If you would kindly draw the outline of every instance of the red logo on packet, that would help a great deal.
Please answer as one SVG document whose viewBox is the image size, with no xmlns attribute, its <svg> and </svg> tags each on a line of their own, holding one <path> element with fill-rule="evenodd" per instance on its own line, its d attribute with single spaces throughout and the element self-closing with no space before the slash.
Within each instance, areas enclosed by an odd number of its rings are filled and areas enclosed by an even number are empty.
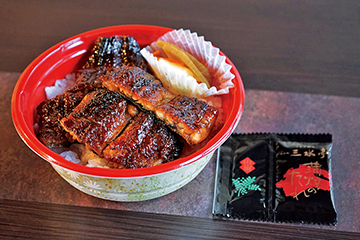
<svg viewBox="0 0 360 240">
<path fill-rule="evenodd" d="M 253 161 L 248 157 L 247 157 L 241 161 L 240 162 L 241 166 L 239 168 L 243 170 L 246 174 L 248 174 L 256 168 L 252 165 L 255 165 L 255 162 Z"/>
<path fill-rule="evenodd" d="M 305 193 L 316 193 L 319 188 L 326 191 L 330 191 L 329 175 L 328 171 L 322 169 L 317 165 L 311 164 L 309 165 L 300 165 L 297 169 L 292 168 L 287 171 L 284 176 L 284 179 L 275 184 L 276 186 L 283 189 L 285 193 L 285 196 L 292 196 L 297 199 L 297 196 L 303 192 L 306 198 L 310 196 Z"/>
</svg>

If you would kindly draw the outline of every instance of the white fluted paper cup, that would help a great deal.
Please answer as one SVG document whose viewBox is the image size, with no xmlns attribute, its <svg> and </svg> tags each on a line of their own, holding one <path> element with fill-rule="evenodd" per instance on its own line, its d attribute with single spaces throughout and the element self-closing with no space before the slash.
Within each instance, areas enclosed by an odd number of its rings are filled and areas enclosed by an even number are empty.
<svg viewBox="0 0 360 240">
<path fill-rule="evenodd" d="M 155 75 L 161 80 L 165 87 L 174 93 L 194 97 L 203 98 L 205 99 L 210 97 L 229 93 L 230 88 L 234 87 L 233 80 L 235 76 L 230 71 L 232 67 L 230 64 L 226 63 L 226 57 L 221 54 L 219 48 L 213 46 L 211 42 L 205 41 L 203 36 L 199 36 L 196 32 L 193 33 L 188 30 L 179 29 L 171 31 L 165 34 L 158 39 L 167 42 L 171 43 L 179 47 L 183 50 L 189 53 L 205 66 L 208 70 L 211 76 L 210 87 L 209 89 L 205 83 L 198 83 L 195 78 L 192 77 L 185 73 L 176 70 L 160 58 L 154 56 L 152 53 L 156 51 L 160 51 L 159 57 L 166 57 L 166 54 L 154 42 L 140 51 L 154 71 Z"/>
</svg>

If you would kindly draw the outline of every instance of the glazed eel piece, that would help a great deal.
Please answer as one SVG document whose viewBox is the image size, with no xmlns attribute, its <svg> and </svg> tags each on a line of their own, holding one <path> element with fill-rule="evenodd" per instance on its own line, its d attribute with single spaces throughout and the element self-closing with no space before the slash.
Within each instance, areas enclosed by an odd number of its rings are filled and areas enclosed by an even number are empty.
<svg viewBox="0 0 360 240">
<path fill-rule="evenodd" d="M 38 122 L 38 128 L 36 132 L 37 138 L 45 145 L 49 148 L 53 148 L 69 146 L 74 140 L 71 135 L 64 130 L 61 125 L 60 122 L 61 119 L 69 115 L 79 103 L 80 103 L 87 93 L 93 91 L 93 86 L 89 84 L 85 83 L 81 83 L 59 95 L 54 98 L 44 101 L 37 106 Z"/>
<path fill-rule="evenodd" d="M 117 168 L 139 168 L 155 166 L 178 158 L 182 148 L 182 144 L 178 140 L 175 134 L 162 123 L 157 120 L 152 113 L 140 112 L 117 138 L 104 149 L 103 154 L 105 159 L 113 164 Z"/>
<path fill-rule="evenodd" d="M 102 87 L 102 83 L 98 81 L 98 77 L 104 73 L 108 69 L 125 65 L 136 66 L 145 70 L 149 70 L 146 62 L 140 53 L 140 47 L 136 40 L 130 36 L 114 36 L 110 37 L 99 37 L 94 44 L 87 62 L 83 66 L 76 74 L 76 82 L 74 87 L 52 99 L 45 100 L 37 107 L 38 121 L 36 132 L 37 138 L 45 145 L 50 148 L 53 148 L 69 146 L 74 140 L 70 134 L 64 130 L 60 123 L 61 119 L 68 116 L 81 101 L 87 93 L 94 91 Z"/>
<path fill-rule="evenodd" d="M 140 68 L 146 71 L 151 71 L 146 61 L 143 57 L 140 52 L 141 49 L 137 41 L 131 36 L 112 36 L 110 37 L 99 37 L 96 41 L 91 51 L 91 54 L 86 63 L 78 72 L 77 77 L 76 83 L 86 82 L 94 85 L 97 87 L 101 87 L 101 82 L 98 77 L 105 73 L 108 69 L 121 67 L 122 65 L 131 66 L 135 66 Z"/>
<path fill-rule="evenodd" d="M 118 168 L 140 168 L 158 165 L 178 158 L 181 151 L 182 147 L 175 134 L 162 123 L 155 118 L 152 113 L 139 112 L 137 108 L 121 97 L 119 93 L 104 89 L 100 89 L 86 95 L 79 105 L 68 116 L 60 121 L 63 128 L 70 133 L 72 137 L 100 156 L 104 157 L 107 161 L 111 162 L 113 167 Z"/>
<path fill-rule="evenodd" d="M 146 61 L 140 53 L 141 49 L 137 41 L 131 36 L 125 36 L 100 37 L 96 41 L 94 46 L 91 52 L 92 53 L 84 67 L 86 69 L 92 69 L 103 66 L 108 67 L 112 67 L 116 68 L 124 65 L 131 66 L 135 66 L 141 68 L 146 71 L 150 70 Z"/>
<path fill-rule="evenodd" d="M 63 118 L 60 122 L 65 131 L 71 134 L 74 139 L 81 143 L 84 143 L 86 147 L 101 156 L 103 149 L 115 139 L 130 122 L 133 117 L 138 113 L 138 109 L 121 97 L 119 93 L 110 91 L 106 89 L 99 89 L 86 95 L 78 105 L 67 117 Z"/>
<path fill-rule="evenodd" d="M 112 69 L 100 77 L 103 86 L 112 91 L 119 92 L 134 103 L 144 109 L 155 113 L 156 117 L 164 122 L 170 128 L 184 138 L 188 144 L 192 145 L 200 143 L 209 135 L 210 131 L 216 120 L 218 113 L 217 109 L 207 104 L 205 101 L 183 96 L 176 96 L 166 89 L 159 80 L 152 75 L 137 67 L 121 66 L 122 67 Z"/>
</svg>

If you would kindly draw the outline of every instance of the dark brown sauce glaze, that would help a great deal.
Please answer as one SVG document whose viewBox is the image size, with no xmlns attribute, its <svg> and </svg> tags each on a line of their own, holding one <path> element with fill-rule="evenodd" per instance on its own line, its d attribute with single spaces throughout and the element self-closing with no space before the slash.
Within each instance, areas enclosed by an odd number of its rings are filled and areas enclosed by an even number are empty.
<svg viewBox="0 0 360 240">
<path fill-rule="evenodd" d="M 104 148 L 115 139 L 116 136 L 119 135 L 132 118 L 128 111 L 128 103 L 117 93 L 105 89 L 101 89 L 87 94 L 78 106 L 73 111 L 69 116 L 61 120 L 61 126 L 75 138 L 78 142 L 83 143 L 87 146 L 87 148 L 95 152 L 101 156 Z"/>
<path fill-rule="evenodd" d="M 98 38 L 93 47 L 91 56 L 90 56 L 88 61 L 84 67 L 87 69 L 91 68 L 93 69 L 101 66 L 106 68 L 110 67 L 117 68 L 123 65 L 131 66 L 135 66 L 143 69 L 146 71 L 151 71 L 146 61 L 143 57 L 140 52 L 141 48 L 135 39 L 131 36 L 112 36 L 110 37 L 102 37 Z"/>
<path fill-rule="evenodd" d="M 182 96 L 178 96 L 168 103 L 163 105 L 157 106 L 155 110 L 157 117 L 164 121 L 172 130 L 176 132 L 186 140 L 190 145 L 197 144 L 203 141 L 209 135 L 212 128 L 215 123 L 218 114 L 218 110 L 214 107 L 208 105 L 205 101 L 190 97 Z"/>
<path fill-rule="evenodd" d="M 76 84 L 72 89 L 53 100 L 46 101 L 39 106 L 38 112 L 40 117 L 38 138 L 49 147 L 57 147 L 66 146 L 75 141 L 85 144 L 87 148 L 102 156 L 112 163 L 114 167 L 123 168 L 139 168 L 153 166 L 179 158 L 184 140 L 191 145 L 199 144 L 208 136 L 218 114 L 218 110 L 210 106 L 204 101 L 193 98 L 175 95 L 163 87 L 162 83 L 151 74 L 146 72 L 147 64 L 141 55 L 137 42 L 132 37 L 114 36 L 109 38 L 102 37 L 97 40 L 87 63 L 78 71 Z M 140 110 L 126 101 L 129 100 L 146 111 L 138 114 Z M 179 140 L 175 133 L 179 134 L 184 139 Z M 122 134 L 122 132 L 129 123 L 130 125 Z"/>
<path fill-rule="evenodd" d="M 123 66 L 117 69 L 112 69 L 100 77 L 103 86 L 110 90 L 119 92 L 136 104 L 144 109 L 155 113 L 157 118 L 165 122 L 167 126 L 184 138 L 190 144 L 197 144 L 204 140 L 209 134 L 218 114 L 218 109 L 208 105 L 205 101 L 194 98 L 182 96 L 177 97 L 163 86 L 161 82 L 152 75 L 136 67 Z"/>
<path fill-rule="evenodd" d="M 113 163 L 114 166 L 118 168 L 140 168 L 158 165 L 178 158 L 181 151 L 182 145 L 177 139 L 174 133 L 171 131 L 164 125 L 156 120 L 153 114 L 149 113 L 141 112 L 116 140 L 114 140 L 104 151 L 104 155 L 105 159 Z"/>
<path fill-rule="evenodd" d="M 119 67 L 126 64 L 148 70 L 148 66 L 145 60 L 140 53 L 140 47 L 134 38 L 130 36 L 113 36 L 109 38 L 105 37 L 101 37 L 97 39 L 91 51 L 91 54 L 87 62 L 76 74 L 76 83 L 73 88 L 54 99 L 46 100 L 37 107 L 38 120 L 38 129 L 36 132 L 38 139 L 49 148 L 61 147 L 68 146 L 73 140 L 71 136 L 64 130 L 60 124 L 61 119 L 68 116 L 71 111 L 78 105 L 86 94 L 97 89 L 102 88 L 102 83 L 98 77 L 103 74 L 108 70 L 114 67 Z"/>
<path fill-rule="evenodd" d="M 116 91 L 122 94 L 130 100 L 134 102 L 134 104 L 140 105 L 144 110 L 152 111 L 157 106 L 168 102 L 176 96 L 162 86 L 161 82 L 152 75 L 145 71 L 137 67 L 122 66 L 122 67 L 108 71 L 105 75 L 101 76 L 99 81 L 103 82 L 103 86 L 113 91 Z"/>
<path fill-rule="evenodd" d="M 165 105 L 159 106 L 159 108 L 164 109 L 168 112 L 171 112 L 172 115 L 177 118 L 177 121 L 182 121 L 193 130 L 197 130 L 200 126 L 198 126 L 199 120 L 202 119 L 206 112 L 210 107 L 205 101 L 199 101 L 198 99 L 184 96 L 179 96 Z"/>
<path fill-rule="evenodd" d="M 39 140 L 49 148 L 64 147 L 69 145 L 73 140 L 70 134 L 65 131 L 60 124 L 60 120 L 65 117 L 67 117 L 82 100 L 87 93 L 93 90 L 93 86 L 85 83 L 82 83 L 63 93 L 52 99 L 47 100 L 42 102 L 37 108 L 37 113 L 39 117 L 38 124 L 38 129 L 36 133 Z"/>
</svg>

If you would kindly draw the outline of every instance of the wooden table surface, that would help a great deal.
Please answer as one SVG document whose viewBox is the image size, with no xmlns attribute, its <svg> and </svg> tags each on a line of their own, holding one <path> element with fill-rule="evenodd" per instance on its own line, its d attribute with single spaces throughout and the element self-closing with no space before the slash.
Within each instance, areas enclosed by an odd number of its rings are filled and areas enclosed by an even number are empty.
<svg viewBox="0 0 360 240">
<path fill-rule="evenodd" d="M 358 188 L 360 180 L 360 168 L 358 158 L 360 154 L 360 57 L 360 3 L 353 1 L 250 1 L 160 1 L 113 1 L 1 1 L 0 16 L 0 83 L 1 137 L 0 190 L 0 238 L 69 239 L 126 239 L 130 238 L 153 239 L 192 239 L 196 238 L 217 239 L 297 239 L 360 239 L 360 194 Z M 119 203 L 93 198 L 74 189 L 52 170 L 50 165 L 31 152 L 18 136 L 12 125 L 10 111 L 10 97 L 19 75 L 34 58 L 51 46 L 73 35 L 96 28 L 122 24 L 146 24 L 188 29 L 197 32 L 222 50 L 237 67 L 243 79 L 247 98 L 243 117 L 236 132 L 296 132 L 313 133 L 328 132 L 334 135 L 333 171 L 335 205 L 339 215 L 339 224 L 335 226 L 321 226 L 290 224 L 277 224 L 240 221 L 219 221 L 211 219 L 211 207 L 213 182 L 205 180 L 213 178 L 215 165 L 213 160 L 196 179 L 180 190 L 162 198 L 138 203 Z"/>
</svg>

